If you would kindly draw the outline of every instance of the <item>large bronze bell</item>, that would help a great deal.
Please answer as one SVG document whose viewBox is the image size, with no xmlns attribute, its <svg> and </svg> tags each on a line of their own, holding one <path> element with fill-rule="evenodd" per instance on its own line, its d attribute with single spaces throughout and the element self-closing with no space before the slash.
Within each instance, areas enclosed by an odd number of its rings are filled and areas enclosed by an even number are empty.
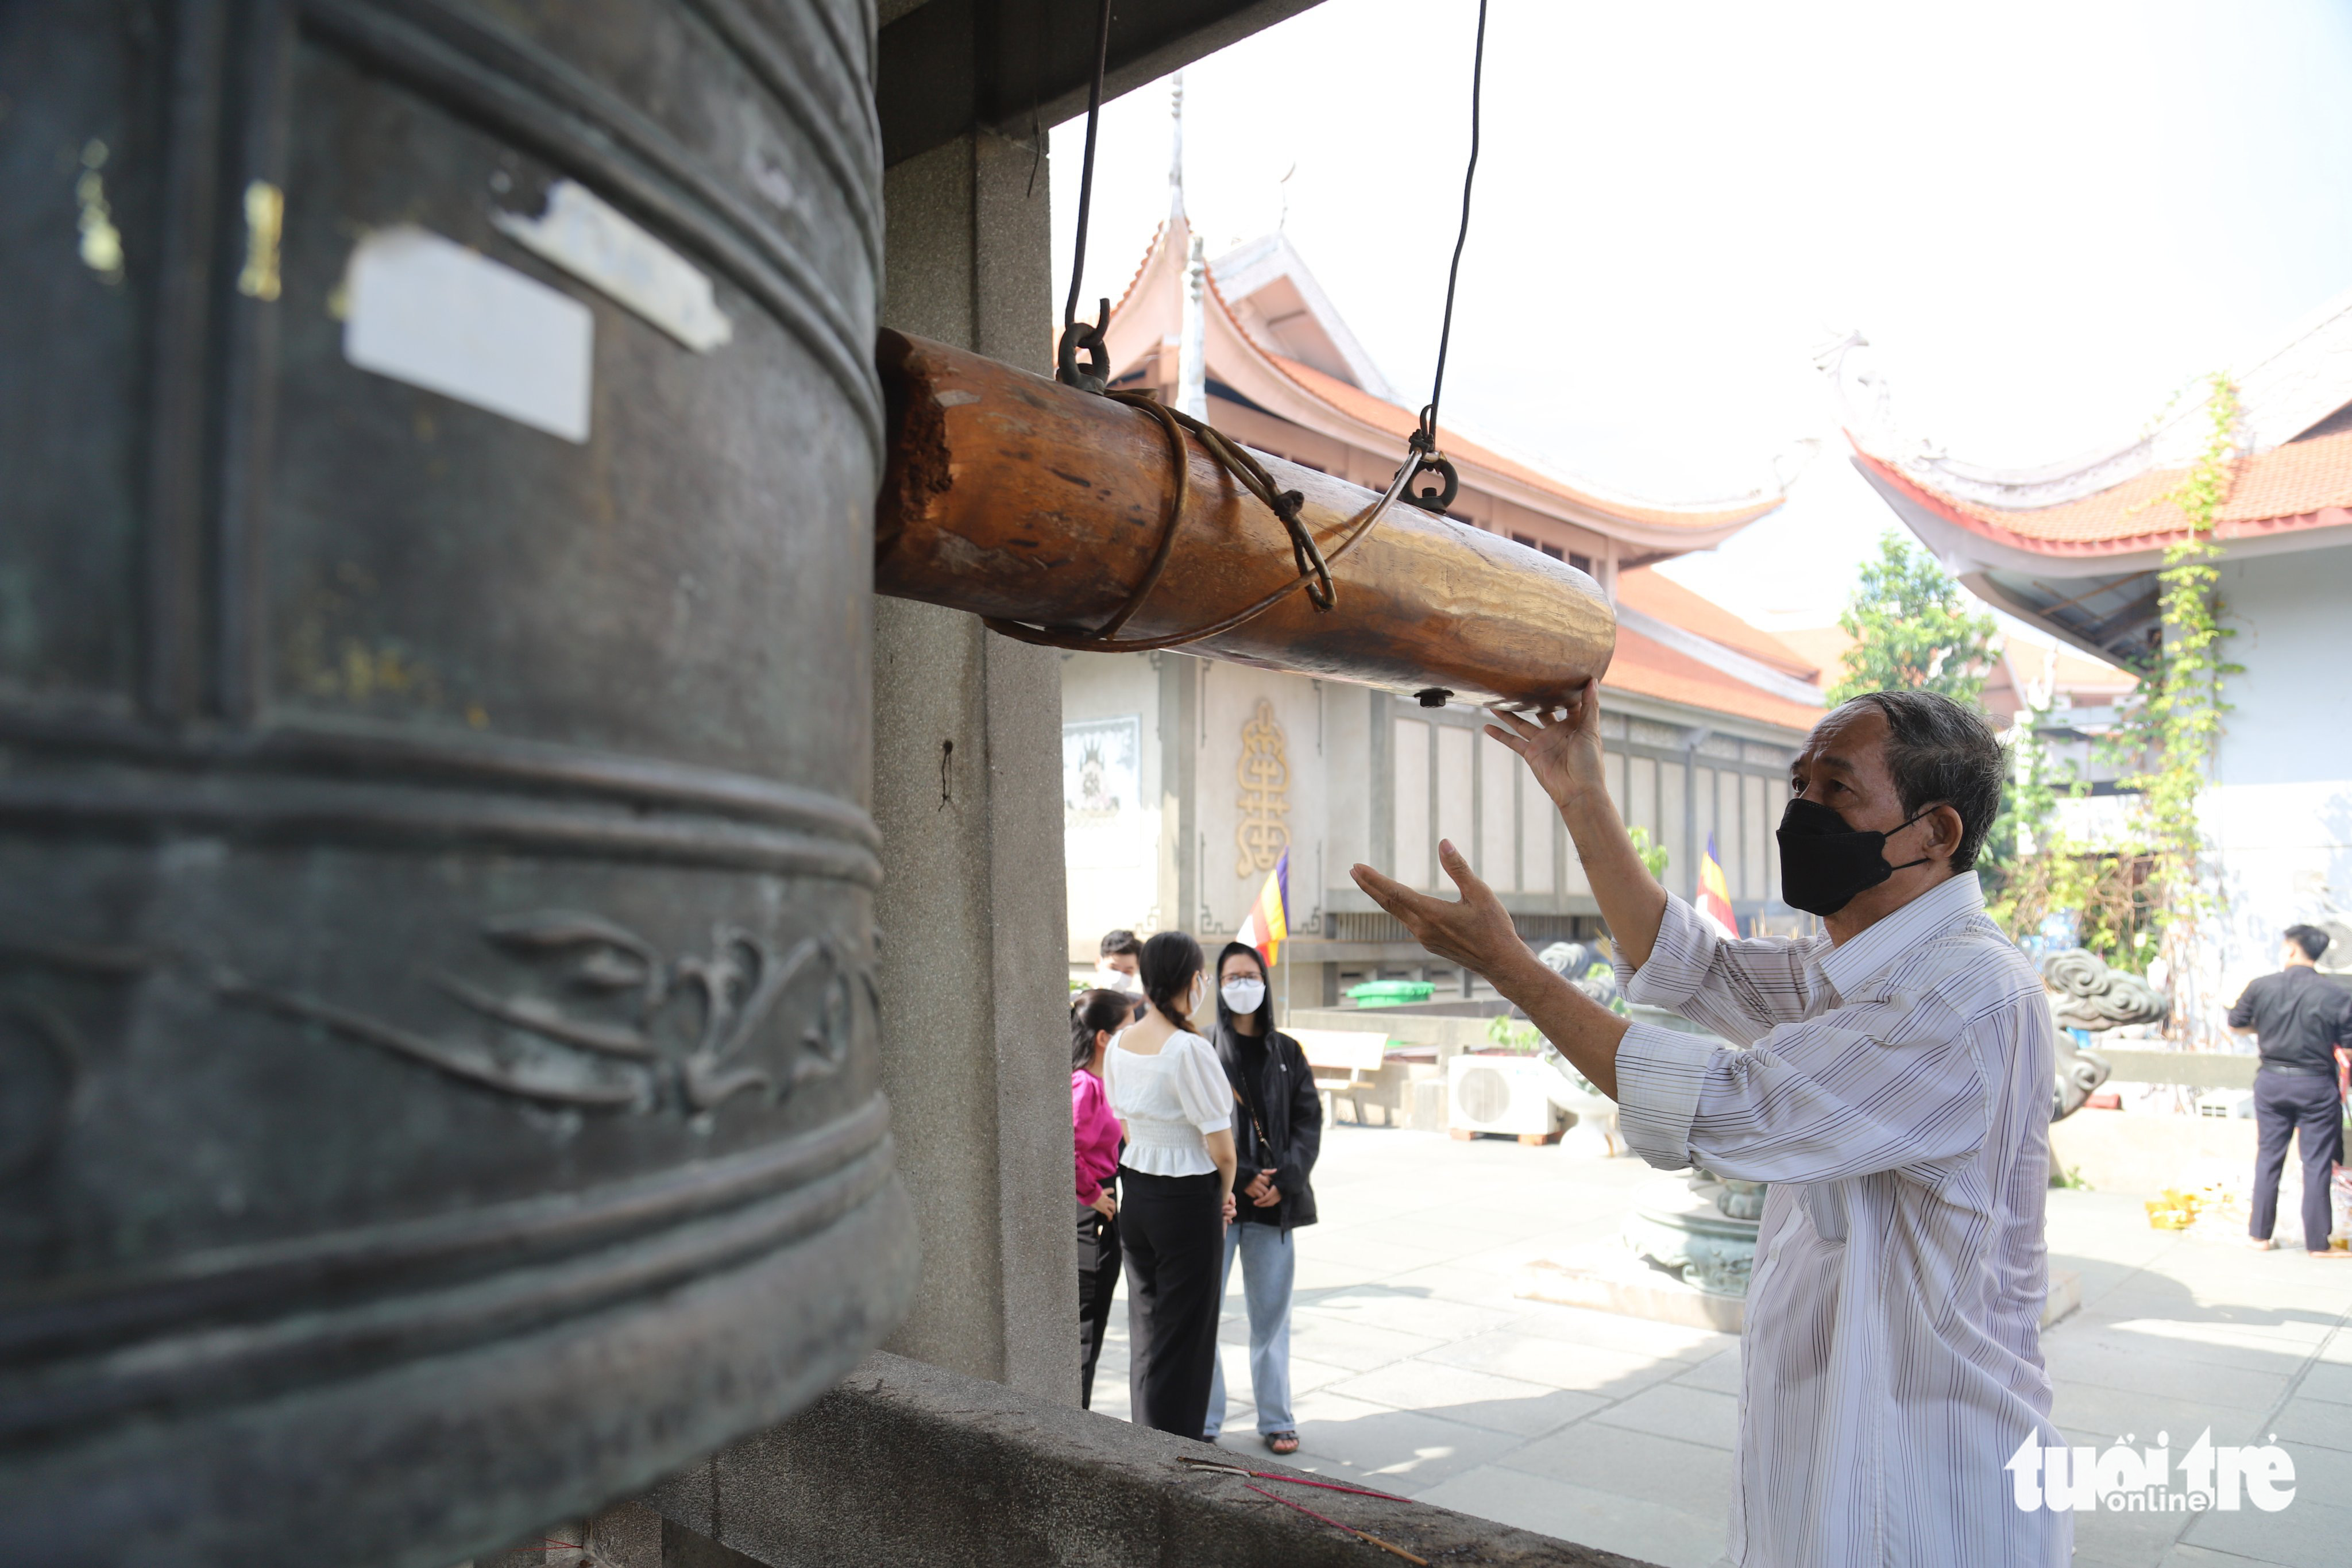
<svg viewBox="0 0 2352 1568">
<path fill-rule="evenodd" d="M 882 418 L 871 363 L 881 238 L 868 6 L 835 0 L 58 0 L 0 8 L 0 1563 L 436 1567 L 628 1491 L 815 1396 L 883 1337 L 911 1293 L 915 1248 L 877 1085 L 868 798 L 871 521 Z"/>
</svg>

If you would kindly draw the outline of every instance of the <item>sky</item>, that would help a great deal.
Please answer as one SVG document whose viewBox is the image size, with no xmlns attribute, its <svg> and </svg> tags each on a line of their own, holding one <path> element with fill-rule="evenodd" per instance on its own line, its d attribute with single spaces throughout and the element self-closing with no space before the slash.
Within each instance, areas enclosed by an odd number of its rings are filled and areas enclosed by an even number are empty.
<svg viewBox="0 0 2352 1568">
<path fill-rule="evenodd" d="M 1660 500 L 1711 500 L 1767 486 L 1809 437 L 1822 444 L 1780 512 L 1667 572 L 1760 625 L 1824 624 L 1893 515 L 1852 469 L 1812 351 L 1847 328 L 1866 332 L 1903 425 L 1972 462 L 2040 464 L 2135 438 L 2183 387 L 2268 343 L 2352 280 L 2352 0 L 2170 0 L 1747 5 L 1490 0 L 1480 164 L 1446 379 L 1445 423 L 1574 477 Z M 1475 0 L 1328 0 L 1185 70 L 1185 203 L 1212 255 L 1281 226 L 1406 404 L 1427 400 L 1466 154 Z M 1168 207 L 1169 83 L 1163 79 L 1104 108 L 1085 294 L 1118 297 Z M 1083 116 L 1052 132 L 1057 304 L 1067 286 L 1084 139 Z"/>
</svg>

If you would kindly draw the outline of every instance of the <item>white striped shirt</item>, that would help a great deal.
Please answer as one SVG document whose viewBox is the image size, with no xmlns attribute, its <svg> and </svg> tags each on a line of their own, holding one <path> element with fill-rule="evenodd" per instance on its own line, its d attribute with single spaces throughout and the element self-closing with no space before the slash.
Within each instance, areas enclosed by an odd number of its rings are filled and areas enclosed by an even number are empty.
<svg viewBox="0 0 2352 1568">
<path fill-rule="evenodd" d="M 1826 938 L 1727 940 L 1672 897 L 1649 962 L 1622 979 L 1631 1000 L 1671 1008 L 1748 1048 L 1736 1049 L 1650 1025 L 1629 1026 L 1616 1057 L 1622 1128 L 1632 1149 L 1662 1170 L 1700 1163 L 1722 1176 L 1770 1183 L 1748 1301 L 1738 1458 L 1727 1554 L 1741 1568 L 1840 1568 L 1843 1564 L 2064 1568 L 2071 1556 L 2071 1516 L 2015 1508 L 2004 1463 L 2029 1435 L 2057 1447 L 2038 1333 L 2048 1283 L 2044 1234 L 2055 1029 L 2033 967 L 1988 919 L 1973 871 L 1941 883 L 1838 947 Z"/>
</svg>

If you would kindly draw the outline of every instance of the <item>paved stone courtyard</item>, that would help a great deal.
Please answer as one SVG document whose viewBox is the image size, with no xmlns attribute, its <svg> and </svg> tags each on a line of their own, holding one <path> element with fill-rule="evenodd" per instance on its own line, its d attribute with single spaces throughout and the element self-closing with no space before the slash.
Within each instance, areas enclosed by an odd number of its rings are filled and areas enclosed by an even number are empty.
<svg viewBox="0 0 2352 1568">
<path fill-rule="evenodd" d="M 1347 1125 L 1330 1128 L 1316 1181 L 1323 1224 L 1295 1233 L 1300 1250 L 1292 1351 L 1304 1468 L 1675 1568 L 1707 1568 L 1721 1553 L 1735 1437 L 1738 1338 L 1515 1298 L 1519 1266 L 1618 1233 L 1636 1187 L 1655 1175 L 1636 1160 L 1594 1160 L 1504 1142 Z M 2177 1455 L 2210 1425 L 2215 1445 L 2277 1440 L 2294 1459 L 2298 1495 L 2284 1512 L 2078 1515 L 2076 1568 L 2340 1568 L 2352 1562 L 2352 1263 L 2315 1263 L 2294 1251 L 2266 1254 L 2147 1227 L 2137 1195 L 2063 1190 L 2050 1194 L 2053 1264 L 2083 1276 L 2084 1308 L 2044 1335 L 2058 1388 L 2054 1415 L 2074 1443 L 2095 1447 L 2168 1431 Z M 1224 1370 L 1234 1398 L 1223 1446 L 1263 1456 L 1247 1400 L 1246 1331 L 1237 1270 L 1224 1310 Z M 1097 1411 L 1128 1415 L 1124 1289 L 1097 1382 Z"/>
</svg>

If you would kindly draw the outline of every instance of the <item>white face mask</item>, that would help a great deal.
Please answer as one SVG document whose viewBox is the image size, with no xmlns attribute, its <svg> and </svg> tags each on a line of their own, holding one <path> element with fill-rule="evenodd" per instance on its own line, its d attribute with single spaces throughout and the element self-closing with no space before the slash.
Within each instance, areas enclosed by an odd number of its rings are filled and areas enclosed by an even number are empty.
<svg viewBox="0 0 2352 1568">
<path fill-rule="evenodd" d="M 1101 987 L 1129 994 L 1141 994 L 1141 987 L 1138 976 L 1120 970 L 1106 968 L 1097 972 Z"/>
<path fill-rule="evenodd" d="M 1207 987 L 1204 975 L 1196 975 L 1189 994 L 1189 1002 L 1186 1010 L 1188 1014 L 1196 1014 L 1200 1011 L 1207 997 Z"/>
<path fill-rule="evenodd" d="M 1221 988 L 1221 994 L 1227 1008 L 1236 1015 L 1255 1015 L 1265 1000 L 1266 990 L 1264 981 L 1244 977 L 1237 977 L 1225 982 Z"/>
</svg>

